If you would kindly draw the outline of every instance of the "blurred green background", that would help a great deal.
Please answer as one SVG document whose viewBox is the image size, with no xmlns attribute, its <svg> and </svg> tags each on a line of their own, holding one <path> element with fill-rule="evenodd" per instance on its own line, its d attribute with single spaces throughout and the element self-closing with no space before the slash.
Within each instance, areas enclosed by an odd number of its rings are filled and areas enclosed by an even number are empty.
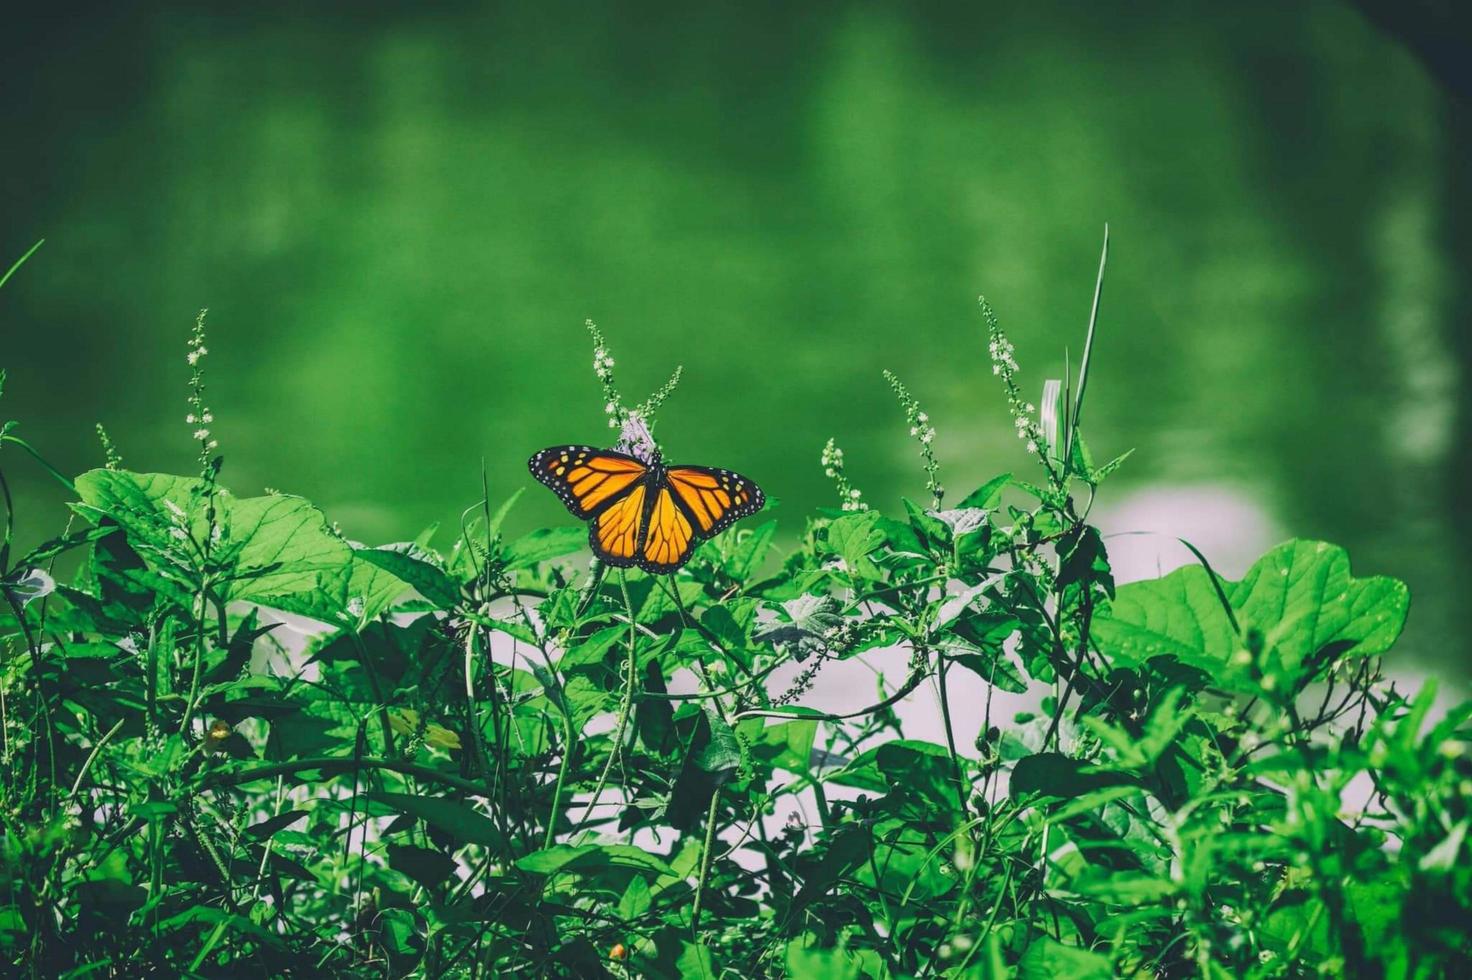
<svg viewBox="0 0 1472 980">
<path fill-rule="evenodd" d="M 507 6 L 95 5 L 11 15 L 0 37 L 0 246 L 6 264 L 42 235 L 48 243 L 0 295 L 0 364 L 11 372 L 2 413 L 66 472 L 100 464 L 93 423 L 105 422 L 131 469 L 189 471 L 195 450 L 186 427 L 184 342 L 197 308 L 209 306 L 209 395 L 232 489 L 247 494 L 268 486 L 308 495 L 360 541 L 404 539 L 477 499 L 482 457 L 496 497 L 530 484 L 523 460 L 546 443 L 607 440 L 583 317 L 605 327 L 627 395 L 640 399 L 680 362 L 686 380 L 663 412 L 657 434 L 674 460 L 731 466 L 759 479 L 790 529 L 832 496 L 817 461 L 824 440 L 837 435 L 857 484 L 881 507 L 923 494 L 924 478 L 881 369 L 897 370 L 932 415 L 953 500 L 996 471 L 1027 468 L 988 366 L 975 296 L 984 291 L 1003 317 L 1034 393 L 1081 345 L 1103 223 L 1115 236 L 1085 427 L 1098 456 L 1137 449 L 1096 510 L 1109 531 L 1143 529 L 1191 536 L 1233 573 L 1280 536 L 1319 536 L 1348 545 L 1359 572 L 1403 576 L 1416 596 L 1403 659 L 1459 679 L 1469 675 L 1467 443 L 1469 130 L 1466 106 L 1398 42 L 1345 3 L 939 4 L 541 4 Z M 5 453 L 25 543 L 60 530 L 65 496 L 19 454 Z M 1138 576 L 1181 560 L 1165 538 L 1116 537 L 1122 571 Z M 552 495 L 536 491 L 519 506 L 518 527 L 565 518 Z"/>
</svg>

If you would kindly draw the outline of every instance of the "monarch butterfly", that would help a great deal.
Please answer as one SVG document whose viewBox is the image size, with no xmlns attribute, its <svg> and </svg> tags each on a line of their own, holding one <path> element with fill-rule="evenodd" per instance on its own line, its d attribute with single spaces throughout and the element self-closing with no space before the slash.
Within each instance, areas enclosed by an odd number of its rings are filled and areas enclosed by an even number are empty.
<svg viewBox="0 0 1472 980">
<path fill-rule="evenodd" d="M 650 573 L 670 573 L 684 565 L 699 542 L 711 537 L 741 518 L 760 511 L 766 502 L 763 492 L 753 481 L 733 471 L 710 467 L 664 465 L 657 451 L 647 463 L 634 455 L 582 445 L 548 447 L 532 456 L 528 463 L 531 474 L 554 491 L 575 517 L 589 521 L 590 546 L 597 556 L 612 567 L 637 566 Z"/>
</svg>

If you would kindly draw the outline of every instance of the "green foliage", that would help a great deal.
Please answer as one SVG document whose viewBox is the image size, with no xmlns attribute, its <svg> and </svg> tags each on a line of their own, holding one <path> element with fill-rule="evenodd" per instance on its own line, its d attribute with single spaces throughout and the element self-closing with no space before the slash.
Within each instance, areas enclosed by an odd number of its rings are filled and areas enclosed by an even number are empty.
<svg viewBox="0 0 1472 980">
<path fill-rule="evenodd" d="M 1017 385 L 1014 352 L 988 309 L 991 351 L 1021 437 L 1038 448 L 1039 484 L 1001 475 L 944 511 L 928 438 L 921 452 L 934 505 L 881 514 L 840 481 L 844 507 L 810 519 L 778 550 L 774 523 L 728 530 L 671 577 L 588 569 L 584 528 L 555 527 L 506 541 L 488 500 L 445 552 L 422 539 L 372 548 L 349 544 L 305 499 L 284 495 L 237 498 L 218 483 L 219 459 L 208 452 L 196 478 L 95 469 L 74 480 L 76 525 L 28 556 L 0 555 L 0 706 L 3 710 L 0 950 L 13 971 L 44 975 L 835 977 L 1454 976 L 1469 969 L 1469 705 L 1435 718 L 1433 687 L 1407 700 L 1378 677 L 1408 611 L 1405 586 L 1389 578 L 1354 578 L 1342 549 L 1298 540 L 1271 550 L 1237 583 L 1201 565 L 1116 588 L 1105 542 L 1074 501 L 1103 481 L 1077 430 L 1084 379 L 1051 387 L 1044 436 Z M 836 715 L 800 705 L 827 663 L 883 652 L 908 664 L 904 683 Z M 949 696 L 957 668 L 1038 705 L 1010 722 Z M 938 692 L 945 744 L 906 737 L 893 706 L 921 688 Z M 930 422 L 903 391 L 909 421 L 923 437 Z M 599 369 L 611 392 L 611 358 L 598 335 Z M 831 444 L 823 460 L 838 481 L 843 461 Z M 627 416 L 652 415 L 667 389 Z"/>
</svg>

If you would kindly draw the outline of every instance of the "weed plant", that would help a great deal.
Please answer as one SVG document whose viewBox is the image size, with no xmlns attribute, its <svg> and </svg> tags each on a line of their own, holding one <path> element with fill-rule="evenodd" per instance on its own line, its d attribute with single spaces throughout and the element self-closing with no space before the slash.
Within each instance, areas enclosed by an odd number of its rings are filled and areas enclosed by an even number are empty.
<svg viewBox="0 0 1472 980">
<path fill-rule="evenodd" d="M 1237 582 L 1216 575 L 1205 558 L 1158 579 L 1117 586 L 1089 508 L 1118 461 L 1096 465 L 1080 433 L 1094 323 L 1078 375 L 1046 384 L 1037 408 L 1024 393 L 1015 349 L 984 302 L 977 371 L 996 375 L 1036 472 L 999 476 L 955 498 L 943 489 L 932 421 L 906 386 L 890 377 L 919 454 L 925 499 L 884 514 L 850 482 L 834 441 L 820 455 L 836 500 L 780 537 L 761 515 L 706 543 L 676 575 L 591 568 L 581 525 L 504 535 L 508 501 L 479 500 L 454 534 L 373 547 L 348 542 L 310 502 L 281 492 L 243 498 L 228 491 L 204 386 L 204 315 L 189 340 L 188 434 L 200 447 L 196 474 L 131 472 L 103 432 L 102 466 L 71 479 L 50 467 L 10 421 L 0 431 L 0 482 L 7 513 L 0 559 L 0 954 L 12 974 L 37 976 L 980 977 L 1452 977 L 1469 975 L 1469 705 L 1433 720 L 1433 685 L 1406 697 L 1380 678 L 1409 606 L 1402 582 L 1354 575 L 1340 547 L 1295 539 L 1270 550 Z M 73 518 L 49 543 L 16 555 L 6 468 L 42 465 L 71 493 Z M 828 664 L 882 654 L 909 664 L 904 682 L 838 714 L 803 706 Z M 640 407 L 624 406 L 606 343 L 594 332 L 607 416 L 625 439 L 645 439 L 679 375 Z M 934 690 L 947 737 L 940 744 L 906 737 L 894 706 L 923 687 Z M 1033 694 L 1038 709 L 1011 717 L 949 694 L 962 671 L 996 691 Z M 982 735 L 966 745 L 955 734 L 962 717 Z"/>
</svg>

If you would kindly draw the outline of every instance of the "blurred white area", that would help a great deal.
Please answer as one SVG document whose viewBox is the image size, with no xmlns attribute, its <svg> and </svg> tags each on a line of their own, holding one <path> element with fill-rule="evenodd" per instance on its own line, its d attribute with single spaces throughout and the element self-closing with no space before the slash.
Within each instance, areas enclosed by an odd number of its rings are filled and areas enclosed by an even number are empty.
<svg viewBox="0 0 1472 980">
<path fill-rule="evenodd" d="M 1244 488 L 1222 484 L 1157 484 L 1130 492 L 1116 502 L 1100 504 L 1090 516 L 1103 535 L 1117 584 L 1158 577 L 1196 560 L 1179 539 L 1184 539 L 1200 550 L 1219 574 L 1229 579 L 1239 578 L 1261 554 L 1286 538 L 1261 502 Z"/>
</svg>

